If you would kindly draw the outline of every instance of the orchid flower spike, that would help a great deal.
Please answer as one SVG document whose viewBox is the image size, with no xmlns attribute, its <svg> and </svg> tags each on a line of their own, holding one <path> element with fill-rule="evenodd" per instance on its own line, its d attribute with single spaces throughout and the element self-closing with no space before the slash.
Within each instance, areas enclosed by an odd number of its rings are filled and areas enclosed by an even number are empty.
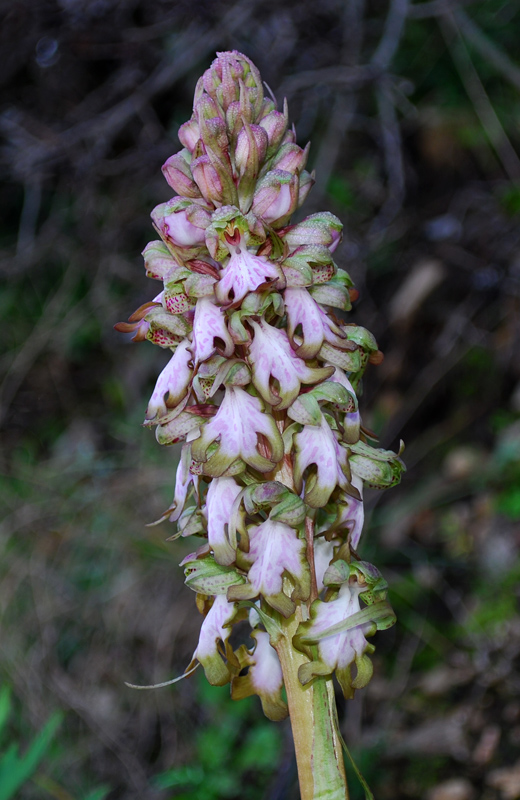
<svg viewBox="0 0 520 800">
<path fill-rule="evenodd" d="M 288 712 L 282 689 L 285 683 L 289 715 L 300 714 L 298 703 L 309 703 L 309 720 L 326 713 L 307 750 L 298 739 L 305 723 L 294 729 L 302 798 L 345 798 L 344 773 L 335 748 L 329 752 L 331 767 L 321 778 L 317 766 L 335 738 L 330 690 L 323 689 L 335 674 L 347 698 L 366 685 L 372 673 L 370 636 L 394 622 L 381 574 L 357 556 L 363 525 L 363 486 L 385 489 L 398 482 L 404 469 L 400 454 L 372 446 L 373 436 L 362 425 L 356 392 L 368 363 L 378 364 L 382 359 L 373 336 L 346 317 L 356 295 L 349 275 L 334 262 L 342 237 L 342 223 L 330 212 L 316 213 L 293 225 L 290 219 L 312 187 L 314 177 L 305 170 L 308 148 L 299 148 L 288 125 L 287 103 L 281 111 L 265 93 L 257 67 L 240 52 L 221 52 L 196 85 L 192 117 L 178 131 L 183 149 L 166 160 L 162 173 L 176 196 L 152 210 L 152 221 L 159 237 L 144 250 L 146 275 L 163 283 L 163 289 L 117 328 L 169 351 L 146 410 L 146 426 L 155 426 L 160 444 L 183 443 L 173 502 L 160 519 L 177 524 L 177 536 L 198 536 L 203 544 L 183 562 L 187 584 L 195 593 L 203 619 L 189 672 L 198 661 L 212 684 L 231 683 L 234 700 L 257 693 L 268 717 L 281 720 Z M 250 645 L 235 643 L 235 625 L 248 617 L 252 628 Z M 298 755 L 319 746 L 313 758 Z M 312 768 L 313 790 L 306 790 Z"/>
</svg>

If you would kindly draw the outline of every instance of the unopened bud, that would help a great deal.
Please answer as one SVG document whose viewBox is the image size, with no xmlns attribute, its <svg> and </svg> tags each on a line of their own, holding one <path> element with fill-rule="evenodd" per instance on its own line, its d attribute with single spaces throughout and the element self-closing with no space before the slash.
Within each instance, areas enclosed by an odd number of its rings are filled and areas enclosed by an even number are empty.
<svg viewBox="0 0 520 800">
<path fill-rule="evenodd" d="M 203 75 L 203 86 L 208 95 L 218 102 L 222 109 L 226 111 L 231 103 L 239 99 L 241 91 L 241 85 L 245 88 L 246 93 L 253 108 L 255 118 L 260 113 L 263 101 L 263 93 L 261 76 L 254 64 L 243 54 L 233 51 L 218 54 L 211 67 Z"/>
<path fill-rule="evenodd" d="M 200 138 L 200 133 L 197 121 L 193 117 L 188 121 L 180 126 L 178 134 L 180 142 L 191 152 L 195 149 L 196 145 Z"/>
<path fill-rule="evenodd" d="M 282 146 L 274 158 L 272 163 L 272 167 L 293 173 L 302 171 L 306 164 L 310 146 L 309 142 L 304 149 L 293 143 L 289 143 Z"/>
<path fill-rule="evenodd" d="M 252 207 L 253 213 L 269 224 L 275 224 L 280 225 L 285 223 L 298 205 L 298 176 L 281 170 L 274 170 L 267 173 L 263 179 L 258 183 L 258 187 L 255 193 Z"/>
<path fill-rule="evenodd" d="M 235 153 L 235 163 L 240 177 L 245 175 L 257 177 L 260 165 L 263 163 L 265 157 L 268 143 L 268 139 L 266 131 L 260 126 L 256 125 L 245 125 L 239 133 Z"/>
<path fill-rule="evenodd" d="M 325 245 L 329 248 L 330 252 L 334 252 L 338 244 L 341 240 L 343 225 L 337 217 L 329 212 L 319 212 L 308 217 L 285 231 L 284 238 L 288 244 L 290 249 L 305 244 L 310 244 Z"/>
<path fill-rule="evenodd" d="M 201 195 L 199 188 L 194 181 L 190 167 L 191 155 L 189 150 L 185 149 L 170 157 L 162 167 L 162 171 L 166 180 L 172 189 L 179 195 L 192 198 L 200 197 Z"/>
<path fill-rule="evenodd" d="M 288 120 L 286 110 L 287 108 L 285 103 L 284 113 L 277 111 L 273 111 L 268 114 L 259 121 L 259 125 L 266 131 L 268 138 L 268 142 L 267 157 L 269 157 L 277 151 L 287 130 Z"/>
<path fill-rule="evenodd" d="M 216 169 L 211 163 L 209 156 L 203 155 L 193 161 L 191 167 L 194 179 L 204 198 L 209 201 L 218 206 L 222 204 L 222 190 L 223 192 L 222 182 Z"/>
<path fill-rule="evenodd" d="M 204 222 L 209 223 L 210 214 L 199 206 L 195 206 L 180 198 L 176 198 L 172 201 L 161 204 L 154 209 L 151 215 L 153 221 L 164 238 L 175 246 L 184 247 L 200 246 L 204 243 L 205 235 L 205 229 Z"/>
</svg>

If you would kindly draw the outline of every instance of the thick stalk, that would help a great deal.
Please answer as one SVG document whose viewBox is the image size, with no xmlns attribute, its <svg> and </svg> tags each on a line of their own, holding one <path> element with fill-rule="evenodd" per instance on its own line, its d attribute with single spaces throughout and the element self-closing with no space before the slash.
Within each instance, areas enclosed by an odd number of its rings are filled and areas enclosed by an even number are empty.
<svg viewBox="0 0 520 800">
<path fill-rule="evenodd" d="M 301 796 L 301 800 L 348 800 L 348 794 L 342 750 L 334 724 L 334 709 L 332 705 L 335 701 L 332 682 L 323 678 L 316 678 L 310 685 L 302 686 L 298 678 L 298 668 L 308 660 L 305 655 L 296 650 L 292 644 L 292 639 L 301 620 L 303 608 L 299 605 L 294 615 L 288 620 L 282 619 L 283 634 L 276 647 L 283 672 L 294 742 Z"/>
<path fill-rule="evenodd" d="M 307 657 L 294 648 L 292 641 L 300 622 L 309 618 L 309 609 L 307 605 L 298 603 L 294 615 L 288 619 L 281 618 L 282 635 L 277 642 L 276 648 L 282 668 L 295 749 L 300 789 L 301 800 L 349 800 L 342 749 L 335 726 L 336 713 L 334 691 L 332 681 L 316 677 L 312 683 L 302 686 L 298 677 L 298 668 L 308 661 Z M 307 556 L 311 573 L 311 594 L 308 605 L 317 597 L 314 563 L 313 522 L 307 518 L 305 525 Z M 283 483 L 294 491 L 294 486 L 291 459 L 286 456 L 271 478 Z M 286 423 L 286 415 L 279 414 L 276 422 L 282 434 Z M 287 594 L 291 595 L 292 587 L 287 580 Z"/>
</svg>

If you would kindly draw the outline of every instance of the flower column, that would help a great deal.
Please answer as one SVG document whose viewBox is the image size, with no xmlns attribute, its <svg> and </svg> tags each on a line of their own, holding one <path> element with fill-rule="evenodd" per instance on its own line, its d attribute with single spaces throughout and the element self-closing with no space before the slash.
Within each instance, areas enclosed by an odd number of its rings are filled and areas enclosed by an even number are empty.
<svg viewBox="0 0 520 800">
<path fill-rule="evenodd" d="M 196 593 L 196 605 L 204 617 L 189 673 L 200 662 L 211 684 L 230 684 L 233 699 L 257 693 L 266 716 L 275 720 L 291 715 L 302 800 L 342 800 L 348 796 L 335 712 L 333 674 L 348 699 L 370 679 L 372 646 L 366 639 L 394 622 L 382 575 L 356 555 L 363 522 L 362 485 L 386 488 L 398 482 L 404 465 L 396 453 L 375 448 L 360 423 L 356 391 L 368 362 L 378 363 L 381 357 L 372 334 L 335 314 L 350 310 L 351 278 L 334 263 L 333 254 L 341 238 L 342 224 L 330 213 L 315 214 L 292 226 L 289 217 L 303 202 L 314 180 L 305 169 L 307 156 L 288 127 L 288 114 L 264 97 L 259 72 L 245 55 L 222 52 L 197 83 L 192 118 L 179 129 L 182 150 L 167 160 L 162 172 L 177 196 L 153 210 L 152 219 L 161 240 L 150 243 L 144 252 L 147 275 L 162 282 L 164 289 L 117 328 L 170 351 L 170 359 L 161 372 L 146 413 L 145 425 L 157 427 L 157 441 L 166 445 L 183 442 L 172 504 L 160 519 L 177 523 L 177 536 L 199 536 L 203 543 L 183 561 L 187 585 Z M 251 627 L 251 647 L 233 647 L 233 626 L 247 618 Z"/>
</svg>

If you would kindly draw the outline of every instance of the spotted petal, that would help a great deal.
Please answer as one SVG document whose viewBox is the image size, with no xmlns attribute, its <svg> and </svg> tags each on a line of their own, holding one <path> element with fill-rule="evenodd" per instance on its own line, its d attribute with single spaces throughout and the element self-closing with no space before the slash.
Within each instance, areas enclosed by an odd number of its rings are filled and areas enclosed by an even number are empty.
<svg viewBox="0 0 520 800">
<path fill-rule="evenodd" d="M 189 366 L 192 356 L 189 348 L 190 342 L 186 339 L 179 344 L 170 360 L 159 376 L 147 408 L 145 419 L 150 422 L 157 422 L 168 414 L 168 410 L 174 407 L 185 397 L 191 382 L 193 371 Z"/>
<path fill-rule="evenodd" d="M 341 347 L 345 337 L 339 328 L 334 324 L 311 296 L 306 288 L 286 288 L 284 298 L 287 311 L 288 323 L 288 334 L 292 344 L 296 349 L 296 353 L 303 358 L 313 358 L 319 351 L 324 341 Z M 295 332 L 300 324 L 302 331 L 302 340 L 301 344 L 296 343 L 294 339 Z"/>
<path fill-rule="evenodd" d="M 208 538 L 209 544 L 214 553 L 215 559 L 219 564 L 228 565 L 234 562 L 236 557 L 236 547 L 232 546 L 227 535 L 227 526 L 230 519 L 232 507 L 237 496 L 242 488 L 230 477 L 222 477 L 211 480 L 206 499 L 206 503 L 208 523 Z"/>
<path fill-rule="evenodd" d="M 306 425 L 294 438 L 296 453 L 294 468 L 294 478 L 297 491 L 301 491 L 303 483 L 303 475 L 308 466 L 315 465 L 317 473 L 309 475 L 305 482 L 304 501 L 315 508 L 324 506 L 328 501 L 333 490 L 338 486 L 345 488 L 349 484 L 347 479 L 348 467 L 347 452 L 337 441 L 326 419 L 322 416 L 321 425 Z"/>
<path fill-rule="evenodd" d="M 240 460 L 261 472 L 270 472 L 283 456 L 283 444 L 280 433 L 272 416 L 264 412 L 262 402 L 239 387 L 227 386 L 225 392 L 224 399 L 215 417 L 203 426 L 201 436 L 192 443 L 192 455 L 195 460 L 204 463 L 204 473 L 214 477 L 222 476 L 235 461 Z M 260 454 L 258 447 L 258 437 L 260 433 L 266 438 L 270 448 L 270 458 Z M 217 451 L 209 456 L 207 451 L 211 444 L 218 441 Z"/>
<path fill-rule="evenodd" d="M 345 631 L 326 636 L 317 643 L 318 658 L 300 668 L 299 673 L 300 680 L 304 685 L 317 675 L 328 675 L 335 671 L 346 697 L 352 697 L 353 689 L 365 687 L 372 675 L 373 668 L 367 653 L 372 653 L 374 648 L 364 636 L 374 634 L 375 626 L 373 622 L 363 623 Z M 311 621 L 300 625 L 295 641 L 297 647 L 299 635 L 303 633 L 307 639 L 323 632 L 360 611 L 359 588 L 346 582 L 341 588 L 336 599 L 329 602 L 314 601 L 311 611 Z M 357 668 L 356 677 L 352 680 L 350 670 L 354 662 Z"/>
<path fill-rule="evenodd" d="M 254 337 L 249 352 L 249 360 L 253 367 L 253 383 L 264 399 L 279 410 L 287 408 L 298 395 L 301 383 L 307 384 L 319 382 L 329 377 L 332 368 L 311 368 L 306 365 L 305 361 L 294 354 L 285 331 L 275 328 L 267 323 L 262 319 L 260 323 L 252 321 L 251 324 L 254 330 Z M 274 392 L 273 380 L 277 380 L 278 384 Z"/>
<path fill-rule="evenodd" d="M 195 311 L 193 327 L 193 357 L 196 364 L 207 360 L 216 352 L 217 346 L 221 346 L 223 355 L 230 357 L 234 350 L 234 344 L 227 328 L 225 312 L 209 297 L 203 297 L 198 299 Z"/>
<path fill-rule="evenodd" d="M 282 275 L 276 265 L 266 257 L 253 255 L 242 245 L 232 249 L 232 254 L 230 260 L 222 271 L 219 283 L 215 286 L 215 294 L 220 303 L 237 302 L 243 299 L 248 292 L 252 292 L 267 281 L 279 279 Z"/>
<path fill-rule="evenodd" d="M 295 601 L 308 599 L 310 589 L 310 572 L 306 556 L 306 542 L 298 537 L 296 531 L 284 523 L 278 522 L 268 518 L 264 523 L 248 528 L 249 552 L 243 556 L 245 561 L 251 563 L 248 575 L 248 583 L 229 587 L 227 596 L 229 600 L 237 600 L 252 599 L 261 594 L 268 603 L 288 619 L 295 612 Z M 285 571 L 291 575 L 296 584 L 289 598 L 283 591 L 283 578 Z"/>
<path fill-rule="evenodd" d="M 235 615 L 236 607 L 234 603 L 229 603 L 224 595 L 217 595 L 210 610 L 203 621 L 199 637 L 198 645 L 194 653 L 193 658 L 198 660 L 202 665 L 209 683 L 213 685 L 224 685 L 229 682 L 230 676 L 228 669 L 218 651 L 218 641 L 226 642 L 229 637 L 231 630 L 225 627 Z"/>
</svg>

